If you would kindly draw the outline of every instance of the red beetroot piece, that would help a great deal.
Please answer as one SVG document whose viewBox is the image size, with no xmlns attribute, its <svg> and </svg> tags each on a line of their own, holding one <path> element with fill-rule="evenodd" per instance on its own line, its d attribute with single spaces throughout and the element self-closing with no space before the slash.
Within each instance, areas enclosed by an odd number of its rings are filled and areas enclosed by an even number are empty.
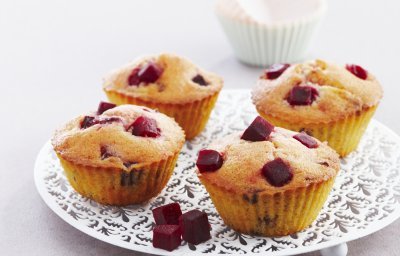
<svg viewBox="0 0 400 256">
<path fill-rule="evenodd" d="M 314 88 L 310 86 L 296 86 L 294 87 L 293 87 L 289 94 L 289 96 L 287 99 L 290 105 L 311 105 L 318 95 L 318 91 Z"/>
<path fill-rule="evenodd" d="M 179 217 L 179 223 L 182 233 L 182 238 L 189 243 L 196 245 L 203 242 L 207 241 L 211 238 L 210 229 L 210 223 L 209 225 L 207 214 L 201 211 L 197 210 L 192 210 L 185 213 Z"/>
<path fill-rule="evenodd" d="M 180 226 L 178 225 L 157 225 L 153 230 L 153 247 L 160 248 L 165 250 L 172 251 L 178 247 L 181 243 L 181 233 Z"/>
<path fill-rule="evenodd" d="M 163 69 L 153 62 L 148 63 L 142 67 L 140 67 L 134 68 L 128 78 L 128 85 L 133 86 L 138 86 L 141 82 L 148 83 L 153 83 L 158 80 L 158 79 L 161 75 L 163 71 Z"/>
<path fill-rule="evenodd" d="M 139 85 L 141 81 L 140 80 L 138 75 L 140 68 L 135 68 L 135 70 L 134 68 L 128 78 L 128 85 L 131 86 L 135 86 Z"/>
<path fill-rule="evenodd" d="M 217 170 L 221 167 L 223 163 L 223 159 L 220 153 L 214 150 L 210 150 L 205 149 L 201 150 L 200 150 L 197 161 L 196 160 L 196 165 L 201 173 L 204 172 L 212 172 Z"/>
<path fill-rule="evenodd" d="M 95 118 L 97 117 L 88 116 L 85 116 L 81 122 L 81 129 L 85 129 L 97 124 L 107 124 L 115 122 L 122 122 L 121 118 L 117 117 Z"/>
<path fill-rule="evenodd" d="M 144 116 L 140 116 L 127 128 L 129 129 L 127 130 L 132 129 L 132 134 L 136 136 L 146 137 L 150 137 L 154 138 L 160 136 L 160 130 L 157 126 L 157 124 L 155 120 Z"/>
<path fill-rule="evenodd" d="M 179 218 L 182 214 L 182 212 L 178 203 L 173 203 L 158 207 L 152 210 L 154 219 L 156 224 L 158 225 L 167 224 L 179 225 Z"/>
<path fill-rule="evenodd" d="M 149 62 L 139 70 L 138 75 L 140 82 L 151 83 L 153 83 L 158 80 L 158 79 L 161 75 L 163 71 L 163 69 L 153 62 Z"/>
<path fill-rule="evenodd" d="M 261 170 L 263 175 L 271 185 L 276 187 L 280 187 L 285 185 L 291 181 L 293 177 L 293 173 L 289 166 L 280 158 L 277 158 L 265 164 Z"/>
<path fill-rule="evenodd" d="M 205 80 L 203 76 L 199 74 L 195 76 L 195 78 L 194 76 L 192 80 L 193 82 L 198 84 L 202 86 L 207 86 L 208 84 Z"/>
<path fill-rule="evenodd" d="M 80 125 L 81 129 L 85 129 L 89 127 L 94 125 L 95 123 L 95 117 L 89 116 L 85 116 L 81 122 Z"/>
<path fill-rule="evenodd" d="M 273 80 L 274 79 L 278 78 L 286 69 L 290 67 L 290 64 L 274 64 L 270 66 L 265 72 L 267 79 Z"/>
<path fill-rule="evenodd" d="M 305 146 L 309 148 L 316 148 L 318 147 L 318 143 L 315 139 L 304 132 L 302 132 L 293 136 L 293 138 L 297 140 L 303 144 Z"/>
<path fill-rule="evenodd" d="M 115 107 L 116 107 L 116 105 L 112 103 L 106 102 L 101 101 L 99 104 L 97 112 L 98 115 L 100 115 L 106 111 Z"/>
<path fill-rule="evenodd" d="M 246 129 L 241 137 L 241 139 L 254 142 L 257 141 L 263 141 L 267 140 L 269 136 L 272 132 L 274 128 L 274 126 L 261 117 L 259 116 L 254 119 L 254 120 L 247 129 Z"/>
<path fill-rule="evenodd" d="M 346 67 L 347 70 L 359 78 L 363 80 L 366 80 L 368 76 L 368 72 L 365 69 L 358 65 L 351 64 L 347 64 Z"/>
</svg>

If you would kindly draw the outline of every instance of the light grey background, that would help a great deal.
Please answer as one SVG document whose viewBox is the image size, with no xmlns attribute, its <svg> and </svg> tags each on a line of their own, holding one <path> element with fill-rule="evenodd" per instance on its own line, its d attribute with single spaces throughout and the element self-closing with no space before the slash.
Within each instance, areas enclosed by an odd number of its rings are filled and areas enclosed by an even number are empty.
<svg viewBox="0 0 400 256">
<path fill-rule="evenodd" d="M 251 88 L 261 70 L 242 65 L 236 61 L 213 13 L 214 0 L 193 1 L 184 0 L 154 1 L 150 0 L 80 1 L 40 0 L 36 1 L 0 0 L 0 7 L 0 166 L 0 255 L 142 255 L 101 242 L 74 229 L 54 214 L 43 202 L 36 191 L 33 181 L 33 166 L 36 155 L 43 144 L 51 135 L 55 127 L 78 114 L 96 107 L 100 99 L 105 99 L 101 86 L 101 78 L 106 72 L 127 62 L 139 55 L 170 51 L 186 56 L 201 66 L 225 77 L 225 88 Z M 342 63 L 359 63 L 378 77 L 385 89 L 385 96 L 375 116 L 379 120 L 400 134 L 399 104 L 398 61 L 400 54 L 400 40 L 398 27 L 400 23 L 400 2 L 393 0 L 378 1 L 368 0 L 330 0 L 328 13 L 310 52 L 310 58 L 318 57 Z M 400 255 L 399 233 L 400 220 L 390 226 L 368 237 L 349 243 L 349 255 Z"/>
</svg>

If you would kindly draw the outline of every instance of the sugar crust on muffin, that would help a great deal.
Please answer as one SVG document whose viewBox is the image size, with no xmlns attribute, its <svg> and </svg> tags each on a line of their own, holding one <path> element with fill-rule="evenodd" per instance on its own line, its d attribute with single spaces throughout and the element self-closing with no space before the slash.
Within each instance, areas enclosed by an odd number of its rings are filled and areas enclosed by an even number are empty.
<svg viewBox="0 0 400 256">
<path fill-rule="evenodd" d="M 126 65 L 113 71 L 104 78 L 103 87 L 105 91 L 115 92 L 126 95 L 146 101 L 168 104 L 182 104 L 195 101 L 200 100 L 213 95 L 221 90 L 223 83 L 222 78 L 213 73 L 204 70 L 198 67 L 187 59 L 173 54 L 165 53 L 158 55 L 141 57 Z M 131 74 L 133 69 L 146 65 L 148 63 L 154 63 L 163 70 L 157 81 L 150 83 L 141 83 L 136 86 L 129 85 L 128 79 Z M 205 86 L 200 85 L 192 80 L 198 75 L 201 75 L 208 84 Z"/>
<path fill-rule="evenodd" d="M 243 193 L 261 193 L 272 194 L 298 188 L 305 187 L 313 183 L 323 182 L 335 177 L 340 168 L 340 164 L 338 156 L 334 150 L 317 140 L 318 147 L 314 148 L 309 148 L 305 146 L 293 137 L 296 133 L 283 128 L 275 127 L 268 140 L 252 142 L 241 139 L 241 133 L 236 133 L 215 142 L 208 146 L 207 149 L 211 149 L 219 152 L 223 158 L 223 166 L 214 172 L 198 172 L 200 178 L 209 182 L 228 191 L 233 191 Z M 267 182 L 261 171 L 265 164 L 278 158 L 280 158 L 289 166 L 293 173 L 293 179 L 286 185 L 279 187 L 273 186 Z"/>
<path fill-rule="evenodd" d="M 373 75 L 369 71 L 365 80 L 361 79 L 350 72 L 345 67 L 340 66 L 320 60 L 316 60 L 294 65 L 285 70 L 281 76 L 275 79 L 268 79 L 264 76 L 261 76 L 252 92 L 252 99 L 257 109 L 261 112 L 292 123 L 326 123 L 342 119 L 348 116 L 356 114 L 361 111 L 377 105 L 382 97 L 383 93 L 382 87 Z M 318 97 L 309 105 L 303 106 L 292 106 L 287 100 L 288 95 L 292 89 L 297 86 L 308 86 L 314 88 L 318 93 Z"/>
<path fill-rule="evenodd" d="M 145 107 L 130 105 L 123 105 L 108 110 L 98 116 L 93 112 L 78 117 L 70 121 L 56 131 L 53 137 L 52 142 L 55 151 L 63 158 L 77 164 L 96 167 L 113 168 L 117 168 L 128 170 L 165 159 L 177 153 L 181 148 L 185 140 L 183 131 L 173 119 L 163 114 Z M 155 120 L 160 132 L 159 136 L 155 138 L 136 136 L 129 130 L 129 126 L 140 116 L 144 116 Z M 85 116 L 94 116 L 99 120 L 106 120 L 111 118 L 110 122 L 105 121 L 100 124 L 95 124 L 86 128 L 82 128 L 81 126 Z M 107 154 L 105 158 L 103 154 Z"/>
</svg>

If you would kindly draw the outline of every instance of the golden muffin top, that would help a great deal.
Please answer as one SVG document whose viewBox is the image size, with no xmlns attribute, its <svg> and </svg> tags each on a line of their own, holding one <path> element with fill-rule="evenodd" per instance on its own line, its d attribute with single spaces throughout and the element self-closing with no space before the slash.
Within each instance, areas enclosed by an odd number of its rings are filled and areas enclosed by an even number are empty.
<svg viewBox="0 0 400 256">
<path fill-rule="evenodd" d="M 168 104 L 168 103 L 177 104 L 182 104 L 203 99 L 220 91 L 223 85 L 222 78 L 210 72 L 201 69 L 185 58 L 176 55 L 164 53 L 157 56 L 148 56 L 140 58 L 112 72 L 104 78 L 103 89 L 106 91 L 112 91 L 123 94 L 146 101 Z"/>
<path fill-rule="evenodd" d="M 180 151 L 185 139 L 184 133 L 173 119 L 163 114 L 147 108 L 133 105 L 122 105 L 117 107 L 113 104 L 101 102 L 97 112 L 91 112 L 85 115 L 82 115 L 70 121 L 57 130 L 52 139 L 52 144 L 56 153 L 66 160 L 83 165 L 108 168 L 109 167 L 119 168 L 127 170 L 163 160 Z"/>
<path fill-rule="evenodd" d="M 326 123 L 342 119 L 351 115 L 359 113 L 363 110 L 378 104 L 383 94 L 382 87 L 373 75 L 361 67 L 356 65 L 352 65 L 340 66 L 320 60 L 316 60 L 290 66 L 288 64 L 274 65 L 266 70 L 265 74 L 261 76 L 252 92 L 252 99 L 258 111 L 278 118 L 285 121 L 305 123 Z"/>
<path fill-rule="evenodd" d="M 305 187 L 311 184 L 322 182 L 336 176 L 340 168 L 340 161 L 337 153 L 326 144 L 304 133 L 298 133 L 285 129 L 273 126 L 258 116 L 251 125 L 243 132 L 232 134 L 213 143 L 199 153 L 199 157 L 196 164 L 198 168 L 197 172 L 201 180 L 213 184 L 230 191 L 245 193 L 265 193 L 272 194 L 298 188 Z"/>
</svg>

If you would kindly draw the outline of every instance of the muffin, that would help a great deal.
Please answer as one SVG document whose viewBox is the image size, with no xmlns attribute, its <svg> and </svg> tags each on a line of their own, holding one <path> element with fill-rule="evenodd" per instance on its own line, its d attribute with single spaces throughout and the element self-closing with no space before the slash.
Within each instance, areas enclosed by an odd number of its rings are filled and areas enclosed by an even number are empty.
<svg viewBox="0 0 400 256">
<path fill-rule="evenodd" d="M 184 132 L 172 118 L 145 107 L 130 105 L 117 106 L 113 104 L 101 102 L 97 111 L 82 115 L 70 121 L 56 131 L 52 139 L 52 144 L 70 183 L 75 190 L 82 195 L 103 204 L 124 205 L 142 203 L 159 194 L 166 184 L 173 171 L 180 151 L 184 143 Z"/>
<path fill-rule="evenodd" d="M 327 0 L 304 0 L 300 1 L 286 0 L 267 0 L 257 1 L 235 0 L 218 0 L 216 6 L 215 12 L 218 18 L 228 40 L 231 45 L 236 56 L 240 61 L 247 64 L 261 66 L 265 67 L 270 64 L 284 62 L 292 62 L 302 60 L 306 56 L 318 29 L 321 21 L 326 11 Z"/>
<path fill-rule="evenodd" d="M 335 151 L 323 143 L 304 133 L 298 133 L 281 128 L 275 127 L 261 117 L 257 117 L 249 127 L 243 132 L 236 133 L 213 143 L 206 149 L 201 150 L 196 163 L 198 176 L 208 192 L 218 212 L 226 225 L 241 233 L 265 236 L 281 236 L 295 233 L 309 226 L 317 216 L 328 196 L 340 167 L 339 157 Z"/>
<path fill-rule="evenodd" d="M 103 88 L 110 101 L 118 105 L 123 104 L 130 104 L 141 105 L 156 109 L 169 116 L 175 118 L 179 125 L 184 129 L 187 139 L 191 139 L 200 133 L 204 128 L 217 99 L 219 93 L 223 85 L 223 81 L 219 76 L 201 69 L 186 59 L 172 54 L 162 54 L 157 56 L 149 56 L 137 59 L 131 63 L 109 74 L 104 80 Z"/>
<path fill-rule="evenodd" d="M 275 125 L 295 131 L 303 131 L 322 141 L 327 141 L 329 145 L 337 151 L 341 156 L 345 156 L 357 148 L 359 142 L 382 97 L 383 93 L 381 86 L 373 75 L 358 65 L 352 65 L 340 66 L 320 60 L 316 60 L 294 65 L 282 64 L 272 65 L 259 79 L 252 93 L 253 102 L 260 115 Z"/>
</svg>

